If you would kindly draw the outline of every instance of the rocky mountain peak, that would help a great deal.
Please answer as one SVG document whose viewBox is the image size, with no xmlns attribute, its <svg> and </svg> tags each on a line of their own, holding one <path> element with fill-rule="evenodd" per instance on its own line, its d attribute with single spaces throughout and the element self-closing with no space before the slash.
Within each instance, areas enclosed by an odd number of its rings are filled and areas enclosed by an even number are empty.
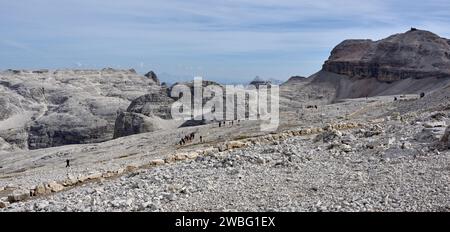
<svg viewBox="0 0 450 232">
<path fill-rule="evenodd" d="M 403 79 L 412 78 L 418 79 L 430 77 L 450 77 L 450 47 L 449 40 L 441 37 L 431 32 L 422 30 L 413 29 L 404 33 L 396 34 L 384 39 L 378 41 L 366 40 L 345 40 L 333 49 L 329 58 L 323 66 L 323 70 L 334 73 L 348 76 L 352 78 L 376 78 L 380 81 L 387 82 L 391 82 Z"/>
<path fill-rule="evenodd" d="M 149 72 L 144 75 L 144 76 L 151 79 L 152 80 L 158 85 L 160 85 L 160 82 L 156 74 L 152 71 Z"/>
<path fill-rule="evenodd" d="M 271 81 L 269 80 L 265 80 L 258 76 L 257 76 L 253 79 L 254 80 L 250 82 L 250 85 L 253 85 L 258 87 L 260 85 L 267 85 L 271 84 Z"/>
</svg>

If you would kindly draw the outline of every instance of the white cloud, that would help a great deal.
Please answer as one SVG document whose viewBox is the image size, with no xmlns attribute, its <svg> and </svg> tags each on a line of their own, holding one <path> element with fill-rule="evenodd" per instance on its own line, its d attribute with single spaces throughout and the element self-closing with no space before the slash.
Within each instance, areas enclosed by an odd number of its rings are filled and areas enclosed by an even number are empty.
<svg viewBox="0 0 450 232">
<path fill-rule="evenodd" d="M 161 72 L 173 70 L 183 72 L 178 66 L 191 67 L 201 66 L 203 71 L 213 75 L 223 75 L 227 73 L 247 75 L 271 67 L 270 72 L 284 74 L 296 72 L 303 75 L 310 74 L 319 68 L 331 49 L 338 43 L 345 39 L 356 38 L 380 39 L 394 33 L 405 31 L 411 26 L 432 30 L 443 36 L 449 36 L 450 3 L 446 0 L 418 1 L 389 1 L 329 0 L 325 1 L 311 0 L 225 0 L 221 1 L 201 0 L 137 0 L 133 1 L 105 0 L 71 0 L 67 1 L 51 0 L 5 1 L 0 9 L 0 33 L 5 41 L 0 46 L 15 47 L 20 53 L 20 49 L 32 49 L 46 52 L 49 62 L 53 59 L 68 60 L 72 64 L 79 60 L 88 63 L 98 62 L 105 63 L 109 62 L 133 64 L 141 68 L 140 61 L 145 61 L 145 67 L 165 68 Z M 0 57 L 0 61 L 8 61 L 8 57 Z M 220 66 L 210 60 L 220 60 Z M 26 45 L 21 43 L 10 41 L 26 41 Z"/>
<path fill-rule="evenodd" d="M 25 44 L 17 41 L 9 40 L 1 40 L 0 42 L 4 45 L 8 47 L 9 47 L 22 50 L 26 50 L 26 51 L 30 50 L 29 46 L 28 46 Z"/>
</svg>

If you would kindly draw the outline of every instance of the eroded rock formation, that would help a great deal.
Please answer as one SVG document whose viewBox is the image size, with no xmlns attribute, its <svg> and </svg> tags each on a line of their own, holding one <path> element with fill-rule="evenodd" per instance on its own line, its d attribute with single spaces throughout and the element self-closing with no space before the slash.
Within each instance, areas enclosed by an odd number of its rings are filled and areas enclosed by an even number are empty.
<svg viewBox="0 0 450 232">
<path fill-rule="evenodd" d="M 115 122 L 114 138 L 147 132 L 151 132 L 159 129 L 161 120 L 157 119 L 167 120 L 171 120 L 171 105 L 174 101 L 172 98 L 168 97 L 166 91 L 157 91 L 159 92 L 144 95 L 132 101 L 126 111 L 119 114 Z"/>
<path fill-rule="evenodd" d="M 364 40 L 347 40 L 338 45 L 332 52 L 330 57 L 323 66 L 323 70 L 334 73 L 348 76 L 354 78 L 374 78 L 384 82 L 392 82 L 408 78 L 413 78 L 417 79 L 435 77 L 439 78 L 446 77 L 450 77 L 450 41 L 428 31 L 416 30 L 412 30 L 405 33 L 394 35 L 380 41 Z"/>
<path fill-rule="evenodd" d="M 109 68 L 101 70 L 58 70 L 54 71 L 44 70 L 31 71 L 19 70 L 10 70 L 0 73 L 0 101 L 1 105 L 0 112 L 0 134 L 3 146 L 9 150 L 20 149 L 36 149 L 71 144 L 90 143 L 108 140 L 113 137 L 114 125 L 118 111 L 123 111 L 127 108 L 131 101 L 145 94 L 159 91 L 160 87 L 153 80 L 137 74 L 134 70 L 117 70 Z"/>
</svg>

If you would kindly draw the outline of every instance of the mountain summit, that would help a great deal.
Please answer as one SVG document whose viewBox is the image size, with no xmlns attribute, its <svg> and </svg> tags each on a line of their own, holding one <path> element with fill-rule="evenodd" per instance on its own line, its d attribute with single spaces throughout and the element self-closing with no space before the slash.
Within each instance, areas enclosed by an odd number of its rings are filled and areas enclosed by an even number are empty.
<svg viewBox="0 0 450 232">
<path fill-rule="evenodd" d="M 414 29 L 405 33 L 397 34 L 378 41 L 366 40 L 345 40 L 333 49 L 329 58 L 323 66 L 323 70 L 337 74 L 344 75 L 353 78 L 374 78 L 384 82 L 391 82 L 408 78 L 418 79 L 432 77 L 450 77 L 450 40 L 440 37 L 432 32 Z"/>
<path fill-rule="evenodd" d="M 313 101 L 324 102 L 334 102 L 341 99 L 404 94 L 413 94 L 428 93 L 446 86 L 450 84 L 450 40 L 441 37 L 431 32 L 412 28 L 407 32 L 393 35 L 379 41 L 365 40 L 345 40 L 333 49 L 329 58 L 324 64 L 321 70 L 303 81 L 298 81 L 298 78 L 292 78 L 283 85 L 282 95 L 289 99 L 294 99 L 298 102 L 309 102 Z"/>
</svg>

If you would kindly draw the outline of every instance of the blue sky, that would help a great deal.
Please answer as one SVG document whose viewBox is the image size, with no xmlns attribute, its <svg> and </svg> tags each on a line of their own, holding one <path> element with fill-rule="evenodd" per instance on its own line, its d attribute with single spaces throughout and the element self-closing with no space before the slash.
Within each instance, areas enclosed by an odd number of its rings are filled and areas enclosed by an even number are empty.
<svg viewBox="0 0 450 232">
<path fill-rule="evenodd" d="M 412 26 L 432 31 L 444 37 L 450 38 L 450 0 L 415 1 L 399 0 L 395 1 L 325 0 L 219 0 L 138 0 L 134 1 L 94 0 L 22 0 L 18 1 L 0 0 L 0 69 L 15 68 L 33 69 L 38 68 L 134 68 L 142 73 L 151 70 L 176 76 L 186 76 L 201 75 L 208 79 L 235 82 L 251 80 L 258 75 L 264 78 L 286 79 L 293 75 L 309 75 L 319 70 L 333 47 L 344 39 L 355 38 L 381 39 L 395 33 L 404 32 Z"/>
</svg>

